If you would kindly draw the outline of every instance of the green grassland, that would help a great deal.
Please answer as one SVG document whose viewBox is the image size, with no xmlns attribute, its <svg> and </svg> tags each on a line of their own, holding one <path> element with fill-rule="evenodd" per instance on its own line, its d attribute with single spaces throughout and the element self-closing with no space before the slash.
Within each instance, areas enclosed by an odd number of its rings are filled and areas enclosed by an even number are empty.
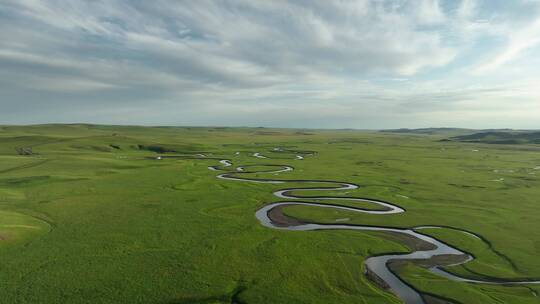
<svg viewBox="0 0 540 304">
<path fill-rule="evenodd" d="M 476 259 L 462 266 L 447 267 L 448 271 L 472 278 L 540 278 L 540 145 L 504 145 L 445 141 L 442 134 L 417 134 L 339 130 L 330 131 L 247 128 L 201 128 L 73 125 L 0 126 L 0 303 L 400 303 L 399 299 L 365 279 L 362 261 L 369 256 L 391 252 L 408 252 L 406 245 L 379 232 L 329 231 L 298 232 L 274 230 L 261 226 L 253 214 L 262 206 L 277 200 L 271 193 L 284 185 L 245 183 L 217 179 L 207 166 L 219 164 L 216 160 L 150 159 L 164 152 L 171 155 L 205 153 L 212 157 L 229 159 L 236 165 L 290 164 L 295 171 L 275 174 L 254 173 L 249 176 L 265 178 L 339 180 L 360 184 L 361 188 L 349 191 L 346 195 L 368 197 L 394 202 L 407 210 L 404 214 L 372 215 L 305 206 L 284 207 L 285 214 L 315 222 L 362 224 L 396 227 L 440 225 L 472 231 L 484 238 L 478 239 L 453 229 L 427 229 L 423 231 L 474 255 Z M 453 282 L 436 276 L 418 265 L 405 264 L 398 271 L 407 282 L 423 292 L 451 299 L 453 303 L 540 303 L 540 286 L 494 286 Z M 293 154 L 268 152 L 278 146 L 318 153 L 296 161 Z M 260 152 L 275 159 L 257 159 L 251 155 Z"/>
</svg>

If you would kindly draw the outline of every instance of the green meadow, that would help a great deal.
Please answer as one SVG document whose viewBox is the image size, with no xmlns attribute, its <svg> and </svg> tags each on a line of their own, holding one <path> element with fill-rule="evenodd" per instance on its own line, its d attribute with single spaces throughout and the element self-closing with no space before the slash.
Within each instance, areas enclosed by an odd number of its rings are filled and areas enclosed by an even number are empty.
<svg viewBox="0 0 540 304">
<path fill-rule="evenodd" d="M 262 184 L 216 179 L 217 172 L 208 170 L 208 166 L 219 165 L 218 159 L 230 159 L 234 166 L 277 164 L 294 166 L 294 171 L 275 174 L 253 173 L 251 177 L 282 179 L 312 179 L 345 181 L 361 185 L 359 189 L 326 194 L 368 197 L 392 202 L 406 209 L 406 213 L 391 215 L 373 215 L 306 206 L 285 206 L 284 214 L 311 222 L 360 224 L 404 228 L 425 225 L 448 225 L 449 229 L 427 229 L 422 231 L 473 255 L 475 260 L 446 270 L 469 278 L 540 279 L 540 145 L 470 143 L 440 140 L 460 134 L 416 134 L 344 130 L 306 130 L 251 128 L 206 128 L 76 125 L 0 126 L 0 303 L 390 303 L 402 302 L 364 277 L 363 260 L 372 255 L 410 251 L 406 245 L 381 232 L 332 231 L 283 231 L 262 227 L 253 214 L 264 205 L 278 200 L 271 192 L 296 184 Z M 407 263 L 399 267 L 399 274 L 408 283 L 425 294 L 437 296 L 433 303 L 540 303 L 540 285 L 501 286 L 454 282 L 437 276 L 418 265 Z M 295 159 L 295 154 L 272 152 L 274 146 L 317 153 L 302 160 Z M 159 155 L 194 155 L 200 153 L 216 159 L 154 159 Z M 470 231 L 482 236 L 478 239 L 452 228 Z M 257 151 L 271 159 L 252 157 Z M 371 206 L 347 203 L 367 208 Z"/>
</svg>

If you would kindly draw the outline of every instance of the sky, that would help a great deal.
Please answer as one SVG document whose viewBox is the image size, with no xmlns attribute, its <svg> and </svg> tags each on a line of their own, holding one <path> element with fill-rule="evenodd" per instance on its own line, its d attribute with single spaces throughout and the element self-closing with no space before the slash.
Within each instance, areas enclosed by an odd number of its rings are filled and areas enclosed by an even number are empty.
<svg viewBox="0 0 540 304">
<path fill-rule="evenodd" d="M 107 124 L 216 126 L 250 126 L 312 128 L 352 128 L 365 129 L 442 127 L 540 129 L 540 0 L 394 0 L 329 1 L 325 0 L 265 1 L 242 0 L 226 1 L 183 1 L 147 0 L 115 1 L 0 0 L 0 124 L 74 123 L 79 122 Z"/>
</svg>

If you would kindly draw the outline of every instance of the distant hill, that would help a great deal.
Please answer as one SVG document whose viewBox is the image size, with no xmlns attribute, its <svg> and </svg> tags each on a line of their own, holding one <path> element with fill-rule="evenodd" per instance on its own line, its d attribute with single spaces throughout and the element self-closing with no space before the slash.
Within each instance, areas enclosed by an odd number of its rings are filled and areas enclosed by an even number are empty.
<svg viewBox="0 0 540 304">
<path fill-rule="evenodd" d="M 456 136 L 450 138 L 450 140 L 466 142 L 484 143 L 493 144 L 540 144 L 540 131 L 512 131 L 508 132 L 498 131 L 485 131 L 472 134 Z"/>
<path fill-rule="evenodd" d="M 479 130 L 460 128 L 421 128 L 415 129 L 401 128 L 399 129 L 392 129 L 382 130 L 379 132 L 388 133 L 392 133 L 413 134 L 436 135 L 449 135 L 468 134 L 473 133 Z"/>
</svg>

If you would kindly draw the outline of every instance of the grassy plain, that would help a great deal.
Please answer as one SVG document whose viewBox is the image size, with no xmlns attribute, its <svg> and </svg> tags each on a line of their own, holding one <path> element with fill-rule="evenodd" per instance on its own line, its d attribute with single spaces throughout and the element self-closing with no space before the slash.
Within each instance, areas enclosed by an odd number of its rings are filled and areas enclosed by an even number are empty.
<svg viewBox="0 0 540 304">
<path fill-rule="evenodd" d="M 291 164 L 296 171 L 277 174 L 271 178 L 340 180 L 352 182 L 363 186 L 347 195 L 378 198 L 396 203 L 408 210 L 404 215 L 368 215 L 303 206 L 285 207 L 286 214 L 312 221 L 331 223 L 345 219 L 349 223 L 404 227 L 434 224 L 465 229 L 481 235 L 487 242 L 450 229 L 423 230 L 473 254 L 477 259 L 462 266 L 450 267 L 449 271 L 474 278 L 490 277 L 509 278 L 540 277 L 540 228 L 540 145 L 501 145 L 439 141 L 444 135 L 419 135 L 341 130 L 334 131 L 232 128 L 123 127 L 82 125 L 41 125 L 24 127 L 0 126 L 0 303 L 400 303 L 399 299 L 370 283 L 363 275 L 362 262 L 369 255 L 408 251 L 404 245 L 388 239 L 381 233 L 341 231 L 294 232 L 273 230 L 261 226 L 253 214 L 266 203 L 276 201 L 271 192 L 284 186 L 218 180 L 206 166 L 218 164 L 216 160 L 153 160 L 146 157 L 158 155 L 156 149 L 174 150 L 178 153 L 212 153 L 211 157 L 228 158 L 236 165 Z M 437 277 L 417 266 L 408 264 L 399 270 L 408 282 L 423 292 L 439 295 L 459 303 L 539 303 L 540 286 L 492 286 L 453 282 Z M 277 146 L 316 151 L 317 155 L 296 161 L 292 155 L 267 152 Z M 257 159 L 251 155 L 260 152 L 279 159 Z M 31 148 L 32 155 L 21 155 L 18 148 Z M 270 174 L 253 174 L 264 178 Z"/>
</svg>

